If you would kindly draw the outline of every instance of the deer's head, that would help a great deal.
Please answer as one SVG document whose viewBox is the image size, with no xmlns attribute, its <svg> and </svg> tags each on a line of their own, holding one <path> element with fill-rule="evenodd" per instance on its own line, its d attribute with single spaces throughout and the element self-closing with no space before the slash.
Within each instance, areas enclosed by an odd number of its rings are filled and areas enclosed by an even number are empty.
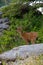
<svg viewBox="0 0 43 65">
<path fill-rule="evenodd" d="M 22 31 L 22 27 L 17 27 L 17 30 L 16 28 L 17 32 L 21 33 Z"/>
</svg>

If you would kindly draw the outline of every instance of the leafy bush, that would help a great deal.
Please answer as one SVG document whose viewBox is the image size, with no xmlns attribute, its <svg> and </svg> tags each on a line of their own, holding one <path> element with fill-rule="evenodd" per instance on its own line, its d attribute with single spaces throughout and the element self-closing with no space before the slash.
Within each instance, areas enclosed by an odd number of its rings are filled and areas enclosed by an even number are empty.
<svg viewBox="0 0 43 65">
<path fill-rule="evenodd" d="M 38 32 L 39 36 L 38 35 L 38 40 L 36 40 L 36 43 L 43 43 L 43 17 L 42 13 L 41 15 L 39 11 L 39 13 L 37 12 L 35 7 L 28 6 L 26 3 L 26 5 L 20 4 L 10 4 L 10 5 L 6 7 L 1 9 L 1 10 L 3 13 L 2 17 L 5 18 L 3 17 L 8 17 L 10 21 L 9 29 L 8 30 L 4 30 L 3 33 L 3 34 L 0 38 L 0 52 L 5 51 L 14 47 L 15 46 L 23 45 L 26 44 L 24 40 L 20 37 L 19 33 L 17 33 L 16 28 L 20 26 L 22 27 L 23 31 L 27 32 L 36 31 Z"/>
</svg>

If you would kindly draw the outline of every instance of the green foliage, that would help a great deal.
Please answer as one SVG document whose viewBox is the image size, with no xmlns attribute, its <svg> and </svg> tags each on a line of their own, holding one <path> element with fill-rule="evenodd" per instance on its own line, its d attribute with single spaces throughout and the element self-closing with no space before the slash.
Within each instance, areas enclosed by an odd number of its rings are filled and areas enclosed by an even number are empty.
<svg viewBox="0 0 43 65">
<path fill-rule="evenodd" d="M 36 11 L 36 8 L 38 7 L 33 7 L 29 6 L 26 4 L 27 5 L 19 4 L 10 4 L 10 5 L 6 7 L 1 9 L 1 10 L 3 13 L 2 17 L 8 17 L 10 21 L 9 29 L 8 30 L 4 30 L 3 33 L 3 34 L 0 38 L 0 52 L 5 51 L 12 48 L 16 46 L 23 45 L 25 44 L 25 41 L 21 38 L 19 34 L 16 30 L 17 27 L 21 26 L 23 30 L 24 31 L 29 32 L 33 31 L 37 31 L 39 35 L 38 38 L 38 40 L 36 40 L 36 43 L 43 43 L 43 14 L 42 16 L 39 11 L 39 15 Z M 25 12 L 25 13 L 24 14 L 24 12 Z"/>
</svg>

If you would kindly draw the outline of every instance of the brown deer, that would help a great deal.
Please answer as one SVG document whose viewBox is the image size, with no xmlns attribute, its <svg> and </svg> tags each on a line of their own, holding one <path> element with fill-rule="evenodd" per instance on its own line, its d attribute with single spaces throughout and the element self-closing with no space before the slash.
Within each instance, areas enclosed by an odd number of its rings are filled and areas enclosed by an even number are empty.
<svg viewBox="0 0 43 65">
<path fill-rule="evenodd" d="M 38 33 L 36 32 L 22 32 L 22 28 L 20 26 L 19 28 L 18 26 L 17 31 L 20 35 L 22 38 L 22 39 L 26 40 L 25 41 L 27 45 L 30 41 L 33 45 L 35 43 L 37 36 L 38 38 Z"/>
</svg>

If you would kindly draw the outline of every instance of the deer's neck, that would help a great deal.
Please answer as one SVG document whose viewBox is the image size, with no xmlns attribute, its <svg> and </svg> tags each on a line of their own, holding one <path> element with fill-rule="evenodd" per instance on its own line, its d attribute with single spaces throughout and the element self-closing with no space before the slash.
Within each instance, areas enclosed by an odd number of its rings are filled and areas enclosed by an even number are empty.
<svg viewBox="0 0 43 65">
<path fill-rule="evenodd" d="M 19 31 L 20 36 L 22 37 L 24 33 L 23 31 Z"/>
<path fill-rule="evenodd" d="M 24 33 L 21 31 L 18 33 L 21 35 Z"/>
</svg>

